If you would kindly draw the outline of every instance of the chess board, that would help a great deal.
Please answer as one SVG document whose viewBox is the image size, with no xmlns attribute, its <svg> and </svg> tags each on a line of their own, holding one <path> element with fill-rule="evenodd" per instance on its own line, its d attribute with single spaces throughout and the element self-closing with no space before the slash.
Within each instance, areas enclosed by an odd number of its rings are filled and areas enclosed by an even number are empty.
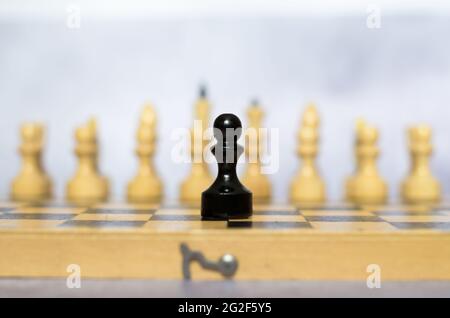
<svg viewBox="0 0 450 318">
<path fill-rule="evenodd" d="M 288 205 L 259 205 L 254 207 L 254 214 L 250 219 L 222 221 L 201 221 L 199 208 L 172 204 L 156 205 L 133 205 L 122 203 L 101 204 L 85 207 L 61 203 L 31 204 L 4 202 L 0 204 L 0 277 L 63 277 L 68 275 L 67 269 L 70 264 L 78 264 L 84 277 L 105 278 L 129 278 L 182 279 L 181 267 L 182 259 L 179 247 L 181 243 L 187 243 L 192 249 L 201 251 L 208 259 L 216 260 L 224 253 L 234 254 L 240 263 L 235 279 L 302 279 L 365 280 L 367 276 L 367 265 L 376 264 L 383 270 L 383 279 L 396 280 L 450 280 L 450 205 L 434 207 L 393 205 L 359 207 L 341 204 L 318 207 L 296 207 Z M 217 273 L 205 271 L 199 267 L 193 265 L 193 277 L 201 279 L 222 279 Z"/>
</svg>

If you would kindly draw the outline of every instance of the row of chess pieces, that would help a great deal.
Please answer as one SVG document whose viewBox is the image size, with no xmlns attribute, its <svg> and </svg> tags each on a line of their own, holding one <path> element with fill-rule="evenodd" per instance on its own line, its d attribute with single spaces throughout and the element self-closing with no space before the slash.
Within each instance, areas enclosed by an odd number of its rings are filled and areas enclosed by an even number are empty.
<svg viewBox="0 0 450 318">
<path fill-rule="evenodd" d="M 355 148 L 356 168 L 354 173 L 346 182 L 346 201 L 357 204 L 384 204 L 388 198 L 387 184 L 379 173 L 376 164 L 379 151 L 377 144 L 379 130 L 362 120 L 358 120 L 355 133 Z M 294 204 L 321 204 L 326 202 L 326 193 L 325 184 L 315 163 L 319 148 L 319 128 L 320 120 L 316 107 L 311 103 L 305 109 L 297 136 L 298 142 L 297 153 L 301 161 L 301 166 L 291 182 L 290 191 L 290 201 Z M 66 189 L 66 200 L 76 203 L 91 203 L 107 201 L 109 192 L 109 179 L 101 174 L 98 167 L 98 143 L 95 119 L 91 119 L 88 123 L 76 129 L 75 134 L 76 145 L 75 152 L 78 159 L 78 167 L 73 177 L 68 181 Z M 11 183 L 11 199 L 19 201 L 46 201 L 52 198 L 52 183 L 41 162 L 44 140 L 44 127 L 38 123 L 24 123 L 21 129 L 22 144 L 18 150 L 23 159 L 21 170 Z M 156 128 L 157 120 L 154 108 L 150 105 L 146 105 L 142 112 L 136 136 L 137 141 L 136 154 L 138 158 L 138 168 L 135 177 L 127 184 L 127 201 L 134 203 L 160 202 L 163 197 L 163 184 L 157 173 L 153 163 L 157 137 Z M 437 204 L 441 198 L 441 188 L 439 182 L 432 174 L 429 167 L 429 161 L 432 151 L 430 126 L 418 125 L 408 129 L 411 164 L 410 172 L 401 185 L 401 195 L 404 202 L 414 204 Z M 201 193 L 212 184 L 213 178 L 206 162 L 193 162 L 190 172 L 180 186 L 180 202 L 199 204 L 201 197 Z M 267 175 L 261 173 L 261 163 L 259 159 L 254 162 L 249 162 L 241 179 L 242 183 L 252 191 L 255 202 L 268 202 L 271 198 L 271 182 Z M 210 105 L 203 89 L 195 105 L 195 119 L 202 123 L 202 132 L 206 129 L 209 121 Z M 263 109 L 254 103 L 248 108 L 248 126 L 260 132 L 264 115 Z M 192 158 L 204 158 L 195 151 L 202 152 L 208 142 L 200 134 L 192 134 L 193 138 L 200 140 L 190 140 L 194 144 L 202 143 L 203 147 L 191 147 Z M 262 153 L 263 144 L 261 135 L 257 135 L 258 141 L 245 147 L 246 156 Z"/>
</svg>

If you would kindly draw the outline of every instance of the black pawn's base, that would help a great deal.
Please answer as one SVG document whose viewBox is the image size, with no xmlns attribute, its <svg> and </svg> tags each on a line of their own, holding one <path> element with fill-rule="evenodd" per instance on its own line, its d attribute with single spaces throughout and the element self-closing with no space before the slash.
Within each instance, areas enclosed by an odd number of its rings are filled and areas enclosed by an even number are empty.
<svg viewBox="0 0 450 318">
<path fill-rule="evenodd" d="M 238 193 L 222 193 L 209 189 L 202 193 L 201 212 L 202 220 L 217 220 L 240 219 L 249 218 L 252 214 L 253 210 L 252 205 L 252 192 L 243 190 Z"/>
</svg>

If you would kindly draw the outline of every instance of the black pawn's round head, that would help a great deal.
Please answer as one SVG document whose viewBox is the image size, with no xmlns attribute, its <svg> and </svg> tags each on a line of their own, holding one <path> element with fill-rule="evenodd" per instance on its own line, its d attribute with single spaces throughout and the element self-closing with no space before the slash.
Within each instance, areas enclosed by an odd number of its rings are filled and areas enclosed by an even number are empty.
<svg viewBox="0 0 450 318">
<path fill-rule="evenodd" d="M 242 131 L 242 125 L 240 120 L 236 115 L 229 113 L 219 115 L 215 120 L 214 123 L 214 135 L 216 139 L 222 138 L 226 136 L 227 136 L 227 129 L 231 129 L 235 133 L 234 134 L 238 139 L 241 135 Z M 220 133 L 222 135 L 217 135 Z"/>
</svg>

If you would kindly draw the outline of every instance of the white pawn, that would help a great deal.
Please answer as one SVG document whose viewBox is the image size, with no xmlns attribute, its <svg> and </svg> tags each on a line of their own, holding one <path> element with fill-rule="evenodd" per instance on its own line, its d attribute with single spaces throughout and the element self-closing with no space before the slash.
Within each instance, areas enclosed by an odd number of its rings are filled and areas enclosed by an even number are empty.
<svg viewBox="0 0 450 318">
<path fill-rule="evenodd" d="M 271 197 L 271 184 L 269 179 L 266 175 L 262 173 L 261 158 L 262 148 L 264 144 L 264 137 L 260 131 L 262 120 L 264 113 L 256 101 L 249 108 L 247 113 L 249 122 L 249 129 L 246 134 L 246 145 L 245 150 L 248 163 L 244 174 L 242 178 L 242 182 L 252 193 L 254 201 L 258 203 L 266 203 L 270 201 Z"/>
<path fill-rule="evenodd" d="M 324 203 L 326 199 L 326 193 L 325 184 L 320 175 L 315 162 L 318 153 L 319 143 L 319 133 L 318 129 L 320 121 L 318 113 L 315 105 L 310 103 L 303 114 L 301 126 L 298 132 L 298 143 L 297 152 L 302 161 L 302 165 L 292 181 L 290 191 L 290 199 L 292 203 L 300 205 L 316 205 Z"/>
<path fill-rule="evenodd" d="M 368 125 L 364 120 L 358 120 L 356 127 L 356 136 L 355 153 L 357 165 L 355 174 L 348 179 L 346 185 L 346 197 L 348 201 L 357 204 L 381 204 L 386 202 L 388 196 L 386 183 L 379 174 L 376 164 L 377 159 L 379 154 L 379 150 L 377 146 L 378 136 L 378 132 L 376 128 Z"/>
<path fill-rule="evenodd" d="M 403 182 L 401 188 L 402 199 L 405 203 L 418 204 L 431 204 L 438 203 L 441 198 L 441 188 L 439 182 L 432 174 L 429 165 L 429 159 L 432 153 L 431 136 L 432 132 L 430 127 L 425 125 L 419 125 L 408 129 L 409 148 L 411 159 L 411 166 L 410 173 Z"/>
<path fill-rule="evenodd" d="M 77 155 L 79 164 L 74 177 L 67 183 L 66 196 L 69 201 L 81 204 L 89 204 L 106 201 L 109 193 L 109 183 L 107 178 L 101 175 L 98 169 L 98 150 L 96 124 L 96 120 L 92 119 L 85 125 L 80 127 L 76 131 L 75 135 L 77 143 L 75 150 L 75 154 Z"/>
<path fill-rule="evenodd" d="M 13 200 L 24 201 L 41 201 L 50 199 L 52 191 L 52 184 L 42 165 L 41 160 L 42 154 L 44 129 L 42 125 L 38 123 L 26 123 L 21 128 L 22 143 L 19 149 L 19 151 L 22 157 L 22 166 L 20 171 L 16 178 L 13 181 L 11 187 L 11 197 Z"/>
<path fill-rule="evenodd" d="M 206 96 L 206 92 L 204 88 L 201 88 L 199 98 L 195 106 L 195 120 L 200 122 L 200 132 L 193 128 L 191 131 L 191 152 L 192 166 L 189 174 L 182 182 L 180 186 L 180 201 L 184 204 L 193 205 L 195 206 L 200 204 L 202 192 L 209 187 L 213 180 L 212 176 L 209 170 L 208 165 L 203 156 L 203 152 L 209 141 L 204 139 L 204 133 L 208 126 L 210 106 Z"/>
<path fill-rule="evenodd" d="M 162 183 L 156 172 L 153 162 L 153 157 L 155 153 L 156 135 L 156 114 L 154 108 L 148 103 L 144 108 L 140 120 L 140 125 L 137 132 L 137 143 L 136 154 L 139 159 L 139 166 L 137 174 L 129 183 L 127 188 L 128 200 L 130 202 L 136 203 L 147 202 L 157 203 L 161 201 L 162 195 Z"/>
</svg>

